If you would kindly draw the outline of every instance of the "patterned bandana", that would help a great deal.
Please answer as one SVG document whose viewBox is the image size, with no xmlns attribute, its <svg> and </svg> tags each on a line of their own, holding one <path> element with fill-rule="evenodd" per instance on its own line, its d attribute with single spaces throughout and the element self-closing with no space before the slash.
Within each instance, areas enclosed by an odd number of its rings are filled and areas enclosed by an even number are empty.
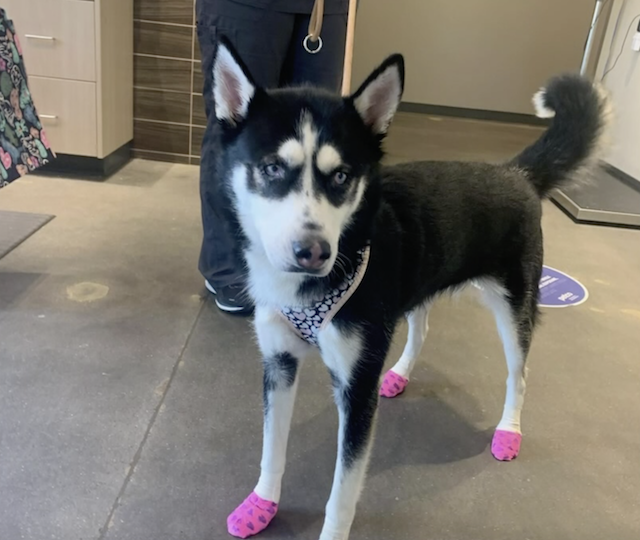
<svg viewBox="0 0 640 540">
<path fill-rule="evenodd" d="M 281 309 L 281 314 L 291 325 L 299 337 L 314 346 L 318 345 L 318 333 L 331 322 L 333 318 L 355 291 L 359 285 L 365 273 L 368 264 L 370 249 L 368 245 L 357 252 L 357 261 L 355 269 L 345 277 L 344 281 L 337 287 L 329 291 L 325 297 L 308 308 L 294 307 L 286 307 Z"/>
</svg>

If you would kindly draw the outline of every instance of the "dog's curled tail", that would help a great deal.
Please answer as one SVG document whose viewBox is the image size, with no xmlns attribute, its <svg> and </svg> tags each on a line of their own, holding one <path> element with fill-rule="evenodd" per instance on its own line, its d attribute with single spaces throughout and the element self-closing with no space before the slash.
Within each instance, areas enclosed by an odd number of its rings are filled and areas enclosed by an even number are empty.
<svg viewBox="0 0 640 540">
<path fill-rule="evenodd" d="M 551 190 L 573 180 L 577 172 L 595 163 L 606 145 L 609 124 L 612 115 L 610 101 L 602 88 L 578 75 L 563 75 L 550 80 L 547 86 L 534 95 L 533 100 L 538 118 L 552 118 L 549 128 L 540 138 L 515 158 L 514 164 L 527 172 L 540 197 L 546 197 Z"/>
</svg>

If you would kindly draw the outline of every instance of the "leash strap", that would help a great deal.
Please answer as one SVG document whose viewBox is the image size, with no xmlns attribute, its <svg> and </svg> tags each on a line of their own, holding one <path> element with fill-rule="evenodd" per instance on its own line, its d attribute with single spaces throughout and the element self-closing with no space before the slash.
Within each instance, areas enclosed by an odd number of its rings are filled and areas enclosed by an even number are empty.
<svg viewBox="0 0 640 540">
<path fill-rule="evenodd" d="M 311 54 L 317 54 L 322 48 L 323 44 L 322 39 L 320 36 L 322 28 L 324 12 L 324 0 L 316 0 L 314 4 L 310 19 L 308 30 L 308 34 L 303 41 L 303 46 L 306 51 Z M 309 46 L 309 42 L 311 42 L 318 45 L 313 48 Z"/>
<path fill-rule="evenodd" d="M 352 74 L 355 35 L 356 19 L 356 15 L 358 0 L 349 0 L 347 29 L 343 72 L 342 87 L 342 95 L 346 96 L 350 94 L 350 90 Z"/>
<path fill-rule="evenodd" d="M 358 0 L 349 0 L 347 30 L 346 37 L 344 61 L 342 84 L 342 95 L 345 96 L 350 93 L 350 89 L 353 61 L 353 56 L 355 35 L 356 15 Z M 316 0 L 311 15 L 308 30 L 308 34 L 303 41 L 303 48 L 310 54 L 316 54 L 322 49 L 323 43 L 321 36 L 324 12 L 324 0 Z M 313 49 L 310 45 L 310 42 L 316 44 Z"/>
</svg>

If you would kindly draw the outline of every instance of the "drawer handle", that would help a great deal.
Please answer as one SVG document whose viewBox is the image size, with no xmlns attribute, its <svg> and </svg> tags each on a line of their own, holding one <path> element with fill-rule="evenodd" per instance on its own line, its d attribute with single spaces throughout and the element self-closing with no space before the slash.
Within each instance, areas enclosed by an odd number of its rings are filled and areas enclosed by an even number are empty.
<svg viewBox="0 0 640 540">
<path fill-rule="evenodd" d="M 54 41 L 56 37 L 39 35 L 29 34 L 25 34 L 25 37 L 29 39 L 41 40 L 50 41 Z"/>
<path fill-rule="evenodd" d="M 41 119 L 49 119 L 54 120 L 58 118 L 58 116 L 56 115 L 51 115 L 41 114 L 39 115 Z"/>
</svg>

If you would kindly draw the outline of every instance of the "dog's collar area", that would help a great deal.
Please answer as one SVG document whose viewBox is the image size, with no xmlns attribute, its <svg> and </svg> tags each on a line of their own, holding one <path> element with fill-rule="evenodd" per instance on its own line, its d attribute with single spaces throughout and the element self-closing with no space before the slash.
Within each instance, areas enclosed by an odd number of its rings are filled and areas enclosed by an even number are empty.
<svg viewBox="0 0 640 540">
<path fill-rule="evenodd" d="M 371 247 L 367 245 L 356 253 L 357 258 L 353 271 L 346 275 L 342 283 L 326 293 L 325 297 L 308 307 L 285 307 L 281 309 L 281 314 L 290 324 L 298 336 L 314 346 L 318 346 L 318 333 L 327 326 L 342 307 L 358 288 L 367 269 Z"/>
</svg>

